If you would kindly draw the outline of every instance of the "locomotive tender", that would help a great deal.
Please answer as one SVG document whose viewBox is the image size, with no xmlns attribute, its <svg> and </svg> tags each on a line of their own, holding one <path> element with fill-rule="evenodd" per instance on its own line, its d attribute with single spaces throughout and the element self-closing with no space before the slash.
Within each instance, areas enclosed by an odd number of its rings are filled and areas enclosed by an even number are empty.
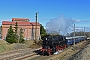
<svg viewBox="0 0 90 60">
<path fill-rule="evenodd" d="M 75 43 L 77 43 L 86 39 L 86 36 L 81 36 L 71 37 L 67 37 L 59 35 L 48 35 L 44 37 L 42 43 L 42 49 L 40 49 L 40 53 L 42 53 L 44 55 L 48 55 L 53 54 L 58 51 L 65 49 L 68 45 L 70 45 L 74 43 L 74 37 L 75 39 Z"/>
</svg>

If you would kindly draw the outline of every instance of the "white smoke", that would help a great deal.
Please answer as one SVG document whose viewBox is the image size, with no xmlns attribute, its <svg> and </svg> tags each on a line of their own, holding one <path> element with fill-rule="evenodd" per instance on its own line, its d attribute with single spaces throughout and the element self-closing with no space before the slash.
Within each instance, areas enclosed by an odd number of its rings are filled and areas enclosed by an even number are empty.
<svg viewBox="0 0 90 60">
<path fill-rule="evenodd" d="M 46 24 L 46 29 L 47 33 L 54 33 L 54 32 L 64 35 L 66 34 L 68 29 L 75 21 L 71 18 L 67 18 L 64 16 L 59 16 L 59 17 L 52 19 L 47 23 Z"/>
</svg>

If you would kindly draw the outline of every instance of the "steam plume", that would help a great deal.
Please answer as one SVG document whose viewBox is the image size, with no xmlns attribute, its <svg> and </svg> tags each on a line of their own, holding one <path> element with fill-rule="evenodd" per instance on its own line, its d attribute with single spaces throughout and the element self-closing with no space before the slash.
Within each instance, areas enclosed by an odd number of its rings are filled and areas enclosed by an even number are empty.
<svg viewBox="0 0 90 60">
<path fill-rule="evenodd" d="M 58 33 L 64 35 L 65 35 L 68 29 L 74 22 L 75 21 L 71 18 L 67 18 L 64 16 L 60 16 L 58 17 L 57 17 L 53 19 L 52 19 L 47 23 L 46 24 L 46 29 L 47 33 Z"/>
</svg>

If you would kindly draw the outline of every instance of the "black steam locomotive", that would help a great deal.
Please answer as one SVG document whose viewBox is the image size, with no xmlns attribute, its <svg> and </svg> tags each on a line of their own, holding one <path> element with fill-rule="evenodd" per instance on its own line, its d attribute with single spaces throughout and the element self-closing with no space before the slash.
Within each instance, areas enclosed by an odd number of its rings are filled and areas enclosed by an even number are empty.
<svg viewBox="0 0 90 60">
<path fill-rule="evenodd" d="M 66 37 L 58 35 L 48 35 L 44 37 L 43 40 L 42 45 L 42 49 L 40 49 L 40 50 L 43 55 L 48 55 L 53 54 L 57 51 L 62 50 L 66 48 L 66 43 L 67 45 L 66 41 Z"/>
</svg>

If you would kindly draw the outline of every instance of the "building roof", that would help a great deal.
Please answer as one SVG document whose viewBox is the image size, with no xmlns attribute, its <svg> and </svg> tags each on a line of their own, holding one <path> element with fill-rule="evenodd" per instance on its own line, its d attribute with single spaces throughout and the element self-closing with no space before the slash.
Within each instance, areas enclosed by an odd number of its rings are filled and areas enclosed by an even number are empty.
<svg viewBox="0 0 90 60">
<path fill-rule="evenodd" d="M 6 21 L 2 21 L 2 25 L 12 25 L 16 23 L 14 22 Z"/>
<path fill-rule="evenodd" d="M 36 25 L 36 22 L 29 22 L 33 25 Z M 39 21 L 38 23 L 37 21 L 37 25 L 40 25 Z"/>
<path fill-rule="evenodd" d="M 19 26 L 20 25 L 36 25 L 36 22 L 17 22 Z M 16 22 L 4 21 L 3 20 L 2 25 L 15 25 Z M 38 22 L 37 25 L 40 25 Z"/>
<path fill-rule="evenodd" d="M 26 20 L 30 20 L 27 18 L 12 18 L 12 21 L 19 21 Z"/>
</svg>

